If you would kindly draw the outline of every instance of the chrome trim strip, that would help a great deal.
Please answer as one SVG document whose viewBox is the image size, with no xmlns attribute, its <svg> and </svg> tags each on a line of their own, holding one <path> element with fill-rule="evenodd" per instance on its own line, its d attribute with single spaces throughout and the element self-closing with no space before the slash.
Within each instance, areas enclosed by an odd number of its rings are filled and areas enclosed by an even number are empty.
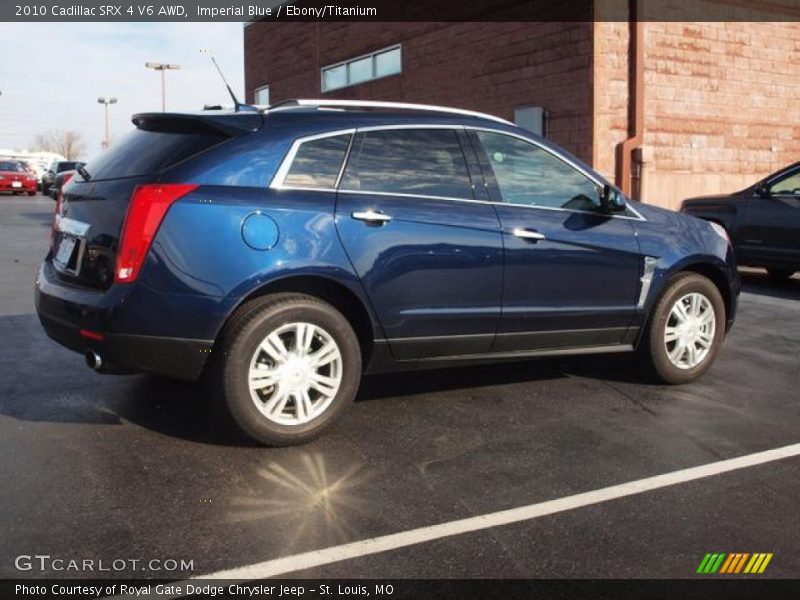
<svg viewBox="0 0 800 600">
<path fill-rule="evenodd" d="M 535 330 L 508 332 L 467 334 L 440 335 L 430 336 L 417 336 L 390 338 L 383 339 L 389 343 L 398 342 L 413 342 L 428 341 L 449 340 L 470 339 L 479 338 L 511 337 L 523 335 L 551 334 L 587 333 L 598 332 L 621 331 L 629 329 L 626 327 L 606 327 L 602 328 L 567 329 L 563 330 Z"/>
<path fill-rule="evenodd" d="M 299 189 L 323 191 L 330 191 L 330 188 L 311 188 L 284 186 L 283 183 L 289 171 L 300 146 L 304 143 L 317 140 L 344 135 L 350 135 L 351 139 L 348 145 L 348 151 L 352 142 L 352 138 L 356 131 L 355 127 L 346 129 L 338 130 L 298 138 L 294 140 L 268 187 L 272 189 Z M 348 154 L 347 151 L 343 159 L 343 164 L 346 162 Z"/>
<path fill-rule="evenodd" d="M 648 296 L 654 274 L 657 258 L 650 256 L 644 256 L 643 274 L 640 279 L 641 285 L 640 292 L 637 304 L 637 309 L 642 309 L 644 306 Z"/>
<path fill-rule="evenodd" d="M 623 352 L 629 352 L 634 350 L 634 346 L 630 344 L 613 344 L 615 345 L 592 346 L 568 348 L 503 352 L 494 352 L 466 355 L 449 355 L 411 359 L 398 360 L 398 362 L 423 362 L 475 360 L 490 360 L 520 358 L 571 355 L 582 355 Z"/>
<path fill-rule="evenodd" d="M 492 204 L 489 202 L 480 200 L 428 195 L 406 193 L 376 192 L 359 190 L 339 189 L 338 192 L 344 194 L 350 194 L 391 197 L 402 197 L 437 200 L 445 200 L 463 202 L 485 204 Z"/>
<path fill-rule="evenodd" d="M 364 108 L 380 108 L 437 112 L 449 114 L 482 118 L 510 125 L 514 124 L 499 117 L 481 112 L 436 105 L 395 102 L 373 101 L 320 99 L 295 99 L 297 104 L 278 107 L 265 112 L 276 112 L 282 110 L 289 110 L 298 106 L 307 107 L 341 107 Z"/>
</svg>

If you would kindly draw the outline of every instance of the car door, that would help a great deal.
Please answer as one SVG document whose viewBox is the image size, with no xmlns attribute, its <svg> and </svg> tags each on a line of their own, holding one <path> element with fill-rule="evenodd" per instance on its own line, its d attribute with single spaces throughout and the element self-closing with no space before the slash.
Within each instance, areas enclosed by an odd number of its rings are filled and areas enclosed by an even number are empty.
<svg viewBox="0 0 800 600">
<path fill-rule="evenodd" d="M 739 249 L 742 259 L 759 264 L 780 266 L 785 265 L 791 269 L 800 265 L 800 167 L 796 167 L 780 174 L 766 183 L 763 189 L 765 193 L 755 194 L 747 201 L 744 217 L 740 228 Z"/>
<path fill-rule="evenodd" d="M 643 263 L 632 222 L 636 215 L 611 216 L 600 209 L 600 185 L 582 169 L 543 145 L 526 138 L 496 131 L 474 130 L 469 135 L 476 147 L 502 227 L 505 256 L 503 315 L 493 350 L 499 352 L 532 351 L 591 346 L 604 347 L 630 343 L 635 333 L 628 328 L 635 313 Z"/>
<path fill-rule="evenodd" d="M 485 195 L 483 185 L 475 187 L 464 150 L 472 151 L 461 127 L 388 127 L 357 131 L 338 190 L 335 221 L 343 244 L 379 318 L 394 356 L 400 360 L 438 356 L 467 355 L 489 351 L 501 316 L 503 253 L 499 222 L 492 205 L 475 196 L 475 188 Z M 478 170 L 472 153 L 473 170 Z"/>
</svg>

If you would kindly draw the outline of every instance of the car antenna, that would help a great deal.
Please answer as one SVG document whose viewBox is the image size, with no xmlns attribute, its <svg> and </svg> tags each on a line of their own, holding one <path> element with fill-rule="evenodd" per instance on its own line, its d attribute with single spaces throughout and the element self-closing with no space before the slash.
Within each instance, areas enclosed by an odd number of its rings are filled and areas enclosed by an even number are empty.
<svg viewBox="0 0 800 600">
<path fill-rule="evenodd" d="M 259 112 L 256 107 L 246 104 L 240 103 L 225 77 L 223 73 L 210 50 L 201 50 L 201 53 L 205 53 L 210 56 L 211 60 L 224 83 L 230 96 L 233 99 L 235 112 L 245 111 L 250 112 Z"/>
</svg>

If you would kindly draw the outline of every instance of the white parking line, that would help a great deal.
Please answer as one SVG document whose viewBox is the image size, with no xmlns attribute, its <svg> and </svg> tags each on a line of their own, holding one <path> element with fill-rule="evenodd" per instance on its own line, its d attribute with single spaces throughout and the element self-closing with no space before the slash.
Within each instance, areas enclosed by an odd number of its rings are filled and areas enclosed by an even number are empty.
<svg viewBox="0 0 800 600">
<path fill-rule="evenodd" d="M 196 579 L 219 579 L 249 581 L 282 575 L 292 572 L 397 549 L 457 535 L 520 522 L 600 503 L 670 486 L 800 455 L 800 443 L 739 457 L 676 471 L 557 499 L 511 509 L 419 528 L 346 544 L 274 559 L 250 565 L 199 576 Z"/>
</svg>

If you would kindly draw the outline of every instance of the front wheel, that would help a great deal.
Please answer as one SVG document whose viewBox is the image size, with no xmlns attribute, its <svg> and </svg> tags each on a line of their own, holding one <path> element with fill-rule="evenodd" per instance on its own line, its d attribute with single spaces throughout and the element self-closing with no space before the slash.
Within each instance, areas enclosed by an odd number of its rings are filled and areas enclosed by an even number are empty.
<svg viewBox="0 0 800 600">
<path fill-rule="evenodd" d="M 291 445 L 310 441 L 328 428 L 354 398 L 359 386 L 361 374 L 361 357 L 358 339 L 346 318 L 331 305 L 311 296 L 283 293 L 264 297 L 248 303 L 233 316 L 223 333 L 211 365 L 214 387 L 237 427 L 254 441 L 269 445 Z"/>
<path fill-rule="evenodd" d="M 725 306 L 719 290 L 708 278 L 695 273 L 681 273 L 672 279 L 655 305 L 640 351 L 647 365 L 660 382 L 674 384 L 692 382 L 710 368 L 717 355 L 725 335 Z"/>
</svg>

